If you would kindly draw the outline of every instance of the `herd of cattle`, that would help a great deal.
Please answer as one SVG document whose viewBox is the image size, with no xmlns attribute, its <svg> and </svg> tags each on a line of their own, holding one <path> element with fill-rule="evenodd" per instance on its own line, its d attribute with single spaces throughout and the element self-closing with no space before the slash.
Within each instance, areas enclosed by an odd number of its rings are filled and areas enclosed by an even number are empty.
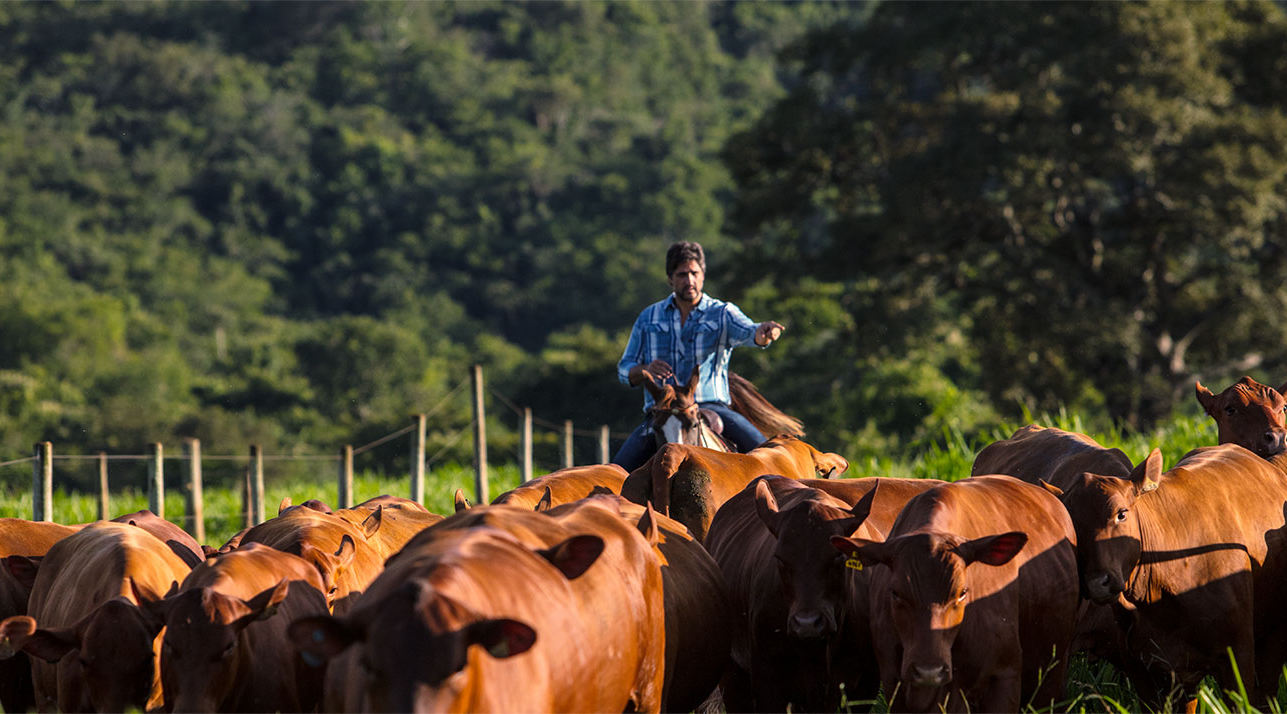
<svg viewBox="0 0 1287 714">
<path fill-rule="evenodd" d="M 81 526 L 0 518 L 0 703 L 6 711 L 548 711 L 688 711 L 721 705 L 729 711 L 836 711 L 843 700 L 874 699 L 882 688 L 892 711 L 1011 711 L 1063 701 L 1069 655 L 1080 650 L 1112 663 L 1128 676 L 1146 704 L 1213 674 L 1227 690 L 1243 684 L 1254 703 L 1274 694 L 1287 654 L 1287 403 L 1278 391 L 1245 378 L 1217 396 L 1198 384 L 1198 400 L 1218 424 L 1220 445 L 1195 449 L 1165 472 L 1157 449 L 1138 464 L 1080 434 L 1031 425 L 979 452 L 970 477 L 956 481 L 880 478 L 838 479 L 846 460 L 789 436 L 776 437 L 744 455 L 670 443 L 633 474 L 609 465 L 559 470 L 502 495 L 490 505 L 471 507 L 458 492 L 455 514 L 436 516 L 410 500 L 383 496 L 346 510 L 284 501 L 277 516 L 239 533 L 216 551 L 146 511 Z"/>
</svg>

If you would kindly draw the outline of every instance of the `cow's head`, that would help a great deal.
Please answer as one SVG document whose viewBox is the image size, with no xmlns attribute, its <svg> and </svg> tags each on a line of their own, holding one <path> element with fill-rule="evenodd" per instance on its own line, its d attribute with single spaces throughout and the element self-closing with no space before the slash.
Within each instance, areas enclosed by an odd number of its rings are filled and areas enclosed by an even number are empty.
<svg viewBox="0 0 1287 714">
<path fill-rule="evenodd" d="M 1203 408 L 1217 423 L 1219 444 L 1231 443 L 1238 444 L 1264 458 L 1270 458 L 1287 450 L 1287 422 L 1285 418 L 1287 403 L 1281 392 L 1285 385 L 1277 390 L 1257 382 L 1250 377 L 1246 376 L 1216 396 L 1199 382 L 1195 382 L 1196 396 Z"/>
<path fill-rule="evenodd" d="M 791 454 L 796 463 L 806 470 L 811 463 L 815 475 L 825 478 L 833 478 L 845 472 L 849 465 L 846 459 L 838 454 L 830 452 L 821 452 L 795 434 L 781 433 L 772 436 L 757 448 L 772 448 L 781 449 Z M 807 477 L 804 473 L 798 477 Z"/>
<path fill-rule="evenodd" d="M 1162 470 L 1162 457 L 1159 449 L 1154 449 L 1147 459 L 1134 468 L 1127 479 L 1084 472 L 1073 478 L 1066 489 L 1049 488 L 1056 493 L 1068 511 L 1077 534 L 1077 550 L 1083 595 L 1101 604 L 1114 601 L 1125 588 L 1130 575 L 1138 564 L 1141 556 L 1140 524 L 1136 504 L 1139 497 L 1159 487 Z"/>
<path fill-rule="evenodd" d="M 767 479 L 761 478 L 756 485 L 755 495 L 757 512 L 761 520 L 775 538 L 774 556 L 780 578 L 783 597 L 787 605 L 786 631 L 794 638 L 807 639 L 832 637 L 838 632 L 845 604 L 846 558 L 829 545 L 832 536 L 850 536 L 862 525 L 870 511 L 876 489 L 871 490 L 850 509 L 844 510 L 817 498 L 806 498 L 781 511 Z"/>
<path fill-rule="evenodd" d="M 426 579 L 412 576 L 374 603 L 363 603 L 346 617 L 316 616 L 297 619 L 288 627 L 288 636 L 307 662 L 319 665 L 353 647 L 360 647 L 360 661 L 364 674 L 363 711 L 463 711 L 479 686 L 512 686 L 480 681 L 479 667 L 482 657 L 501 659 L 527 652 L 536 642 L 536 632 L 528 624 L 508 618 L 488 618 L 432 586 Z M 605 546 L 601 538 L 593 535 L 578 535 L 537 553 L 569 580 L 581 576 L 597 559 Z"/>
<path fill-rule="evenodd" d="M 344 534 L 340 539 L 339 548 L 333 553 L 329 553 L 307 542 L 300 542 L 298 555 L 316 568 L 321 577 L 328 605 L 332 606 L 349 596 L 353 589 L 352 577 L 349 575 L 356 552 L 355 542 L 350 535 Z"/>
<path fill-rule="evenodd" d="M 832 545 L 842 552 L 858 559 L 866 566 L 885 565 L 872 578 L 873 617 L 879 608 L 889 608 L 879 616 L 890 618 L 901 645 L 900 694 L 911 710 L 928 710 L 934 702 L 941 701 L 944 689 L 953 679 L 952 648 L 973 596 L 969 588 L 968 568 L 1001 566 L 1011 561 L 1027 543 L 1027 534 L 1015 531 L 969 540 L 947 533 L 920 532 L 895 537 L 885 542 L 839 537 L 832 537 Z"/>
<path fill-rule="evenodd" d="M 126 597 L 117 597 L 100 604 L 72 626 L 41 628 L 32 618 L 11 618 L 4 623 L 4 635 L 14 648 L 52 663 L 69 660 L 68 674 L 83 681 L 91 704 L 96 711 L 125 711 L 129 709 L 146 710 L 157 698 L 154 642 L 162 627 L 161 621 Z M 141 586 L 134 585 L 135 596 L 154 601 L 158 597 Z"/>
<path fill-rule="evenodd" d="M 247 600 L 221 593 L 209 587 L 187 589 L 148 606 L 166 625 L 161 652 L 161 668 L 166 710 L 178 712 L 204 712 L 219 711 L 233 691 L 239 677 L 244 678 L 252 660 L 248 641 L 241 635 L 249 624 L 272 616 L 289 592 L 290 584 L 285 580 Z"/>
</svg>

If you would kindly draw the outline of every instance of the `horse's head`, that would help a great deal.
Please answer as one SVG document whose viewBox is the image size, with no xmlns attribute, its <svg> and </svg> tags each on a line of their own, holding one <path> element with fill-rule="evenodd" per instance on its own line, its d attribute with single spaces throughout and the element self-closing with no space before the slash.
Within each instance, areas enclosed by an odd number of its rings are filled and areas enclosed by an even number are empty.
<svg viewBox="0 0 1287 714">
<path fill-rule="evenodd" d="M 669 385 L 659 385 L 649 372 L 644 372 L 645 377 L 644 386 L 653 395 L 654 403 L 649 412 L 650 424 L 660 443 L 678 443 L 701 444 L 702 440 L 699 434 L 703 426 L 695 396 L 696 389 L 699 381 L 699 368 L 695 366 L 686 385 L 678 386 Z"/>
</svg>

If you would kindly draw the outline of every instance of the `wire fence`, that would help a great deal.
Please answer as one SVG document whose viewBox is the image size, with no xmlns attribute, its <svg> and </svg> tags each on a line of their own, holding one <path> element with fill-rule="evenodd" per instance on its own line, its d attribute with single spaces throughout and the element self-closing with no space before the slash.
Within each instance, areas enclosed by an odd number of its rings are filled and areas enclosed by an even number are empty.
<svg viewBox="0 0 1287 714">
<path fill-rule="evenodd" d="M 623 440 L 629 435 L 611 432 L 606 425 L 595 429 L 576 428 L 568 419 L 561 423 L 533 415 L 530 408 L 522 407 L 501 392 L 484 386 L 481 366 L 474 366 L 469 378 L 462 379 L 425 412 L 414 415 L 410 424 L 356 446 L 346 445 L 330 454 L 296 453 L 267 454 L 255 444 L 242 454 L 202 454 L 199 439 L 187 439 L 181 452 L 166 452 L 161 442 L 150 445 L 147 453 L 57 454 L 50 442 L 37 443 L 32 456 L 0 462 L 0 469 L 32 464 L 32 519 L 52 520 L 54 464 L 61 463 L 60 480 L 70 482 L 74 471 L 83 470 L 86 464 L 98 464 L 99 518 L 110 518 L 109 463 L 133 463 L 136 470 L 144 470 L 149 510 L 165 518 L 165 463 L 181 463 L 187 474 L 182 489 L 186 500 L 182 526 L 204 543 L 204 482 L 208 480 L 207 467 L 223 476 L 217 481 L 230 482 L 242 491 L 242 518 L 246 526 L 265 520 L 263 462 L 299 462 L 330 465 L 336 471 L 339 508 L 353 506 L 353 458 L 373 451 L 405 437 L 410 437 L 410 498 L 423 503 L 424 474 L 454 451 L 465 435 L 474 435 L 475 502 L 489 503 L 488 485 L 485 393 L 518 418 L 520 483 L 533 478 L 534 455 L 540 445 L 540 464 L 557 464 L 549 470 L 574 466 L 574 439 L 595 439 L 598 464 L 609 461 L 611 439 Z M 471 384 L 473 415 L 469 423 L 435 432 L 436 450 L 427 455 L 427 421 L 455 403 Z M 79 482 L 94 482 L 80 474 Z M 113 481 L 120 481 L 119 465 Z M 540 428 L 545 433 L 534 435 L 534 428 Z"/>
</svg>

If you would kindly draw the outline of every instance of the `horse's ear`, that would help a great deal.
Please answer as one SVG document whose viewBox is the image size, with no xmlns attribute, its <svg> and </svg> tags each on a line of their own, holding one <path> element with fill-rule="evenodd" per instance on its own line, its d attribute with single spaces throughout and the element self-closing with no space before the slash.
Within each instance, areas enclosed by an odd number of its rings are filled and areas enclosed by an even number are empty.
<svg viewBox="0 0 1287 714">
<path fill-rule="evenodd" d="M 695 365 L 692 371 L 688 382 L 684 389 L 685 389 L 686 393 L 690 395 L 694 393 L 700 380 L 699 371 L 700 373 L 699 366 Z"/>
<path fill-rule="evenodd" d="M 660 400 L 663 394 L 663 389 L 657 382 L 654 376 L 646 369 L 641 371 L 642 384 L 649 393 L 653 396 L 654 400 Z"/>
</svg>

